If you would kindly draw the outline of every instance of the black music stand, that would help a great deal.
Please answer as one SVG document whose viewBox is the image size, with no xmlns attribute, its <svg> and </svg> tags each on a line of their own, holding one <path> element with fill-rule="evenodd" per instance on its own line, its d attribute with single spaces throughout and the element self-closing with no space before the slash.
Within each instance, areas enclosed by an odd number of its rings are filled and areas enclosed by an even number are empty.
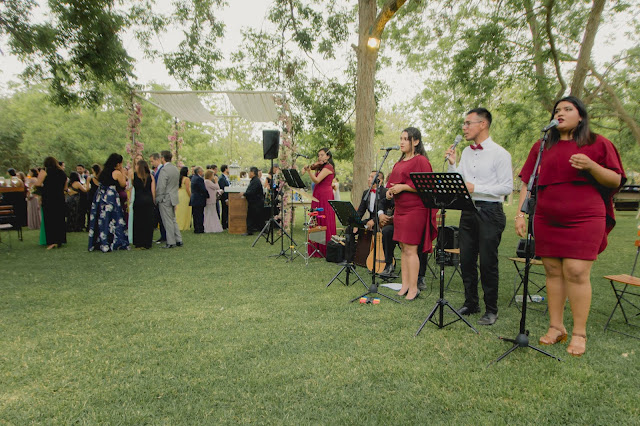
<svg viewBox="0 0 640 426">
<path fill-rule="evenodd" d="M 283 169 L 282 172 L 283 175 L 287 184 L 291 189 L 291 200 L 290 205 L 293 213 L 295 210 L 295 206 L 293 203 L 293 196 L 294 192 L 292 188 L 301 189 L 307 188 L 305 184 L 302 180 L 297 170 L 295 169 Z M 290 240 L 289 249 L 291 253 L 288 261 L 293 259 L 294 255 L 294 249 L 297 245 L 293 239 L 293 226 L 295 215 L 292 213 L 290 224 L 289 237 Z M 283 212 L 283 218 L 284 216 L 284 210 Z M 284 208 L 284 202 L 283 205 Z"/>
<path fill-rule="evenodd" d="M 410 176 L 418 193 L 421 197 L 425 207 L 433 209 L 441 209 L 441 221 L 438 231 L 441 237 L 444 233 L 446 209 L 475 211 L 476 209 L 462 177 L 459 173 L 411 173 Z M 438 238 L 438 262 L 440 266 L 440 296 L 435 305 L 414 336 L 419 334 L 427 322 L 431 322 L 441 329 L 460 320 L 477 333 L 479 332 L 456 310 L 452 306 L 444 297 L 445 279 L 445 273 L 444 238 Z M 445 305 L 459 318 L 444 324 L 444 309 Z M 439 308 L 439 319 L 437 323 L 432 319 Z"/>
<path fill-rule="evenodd" d="M 342 226 L 345 227 L 346 232 L 352 232 L 353 228 L 364 229 L 364 223 L 359 217 L 351 202 L 347 201 L 330 200 L 329 202 Z M 349 282 L 350 273 L 353 273 L 364 286 L 365 288 L 370 289 L 369 288 L 357 272 L 352 257 L 351 259 L 347 259 L 342 263 L 342 267 L 334 277 L 329 282 L 325 287 L 329 287 L 336 279 L 342 282 L 346 286 L 350 285 Z M 344 272 L 347 274 L 344 282 L 338 277 Z"/>
</svg>

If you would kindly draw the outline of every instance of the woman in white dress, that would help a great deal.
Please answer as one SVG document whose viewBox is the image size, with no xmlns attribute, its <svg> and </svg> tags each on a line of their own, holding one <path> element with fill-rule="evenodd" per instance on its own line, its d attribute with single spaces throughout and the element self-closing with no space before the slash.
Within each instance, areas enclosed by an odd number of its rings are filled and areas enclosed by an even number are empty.
<svg viewBox="0 0 640 426">
<path fill-rule="evenodd" d="M 218 233 L 223 231 L 219 218 L 216 211 L 216 202 L 219 196 L 220 188 L 218 184 L 217 179 L 212 170 L 207 170 L 204 175 L 205 181 L 205 186 L 209 194 L 204 211 L 204 233 Z"/>
</svg>

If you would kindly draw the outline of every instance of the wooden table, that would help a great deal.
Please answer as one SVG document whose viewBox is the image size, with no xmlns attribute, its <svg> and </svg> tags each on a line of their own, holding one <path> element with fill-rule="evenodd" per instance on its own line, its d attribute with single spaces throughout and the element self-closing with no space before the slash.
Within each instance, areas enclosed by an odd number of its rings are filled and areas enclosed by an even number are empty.
<svg viewBox="0 0 640 426">
<path fill-rule="evenodd" d="M 242 193 L 234 192 L 229 192 L 228 215 L 229 226 L 228 229 L 229 234 L 243 234 L 247 232 L 246 223 L 248 204 L 246 199 L 242 198 Z"/>
</svg>

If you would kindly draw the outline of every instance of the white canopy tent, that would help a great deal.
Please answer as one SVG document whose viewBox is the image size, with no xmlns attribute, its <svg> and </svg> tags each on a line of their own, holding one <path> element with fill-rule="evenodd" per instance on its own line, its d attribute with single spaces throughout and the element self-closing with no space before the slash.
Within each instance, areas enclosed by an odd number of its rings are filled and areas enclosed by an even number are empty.
<svg viewBox="0 0 640 426">
<path fill-rule="evenodd" d="M 273 91 L 206 91 L 138 91 L 135 95 L 183 121 L 198 122 L 210 122 L 218 119 L 236 117 L 229 116 L 212 115 L 202 103 L 198 95 L 215 94 L 225 94 L 239 116 L 251 122 L 277 122 L 279 115 L 274 95 L 280 95 L 285 96 L 285 92 Z M 145 98 L 144 94 L 152 94 L 153 100 Z"/>
</svg>

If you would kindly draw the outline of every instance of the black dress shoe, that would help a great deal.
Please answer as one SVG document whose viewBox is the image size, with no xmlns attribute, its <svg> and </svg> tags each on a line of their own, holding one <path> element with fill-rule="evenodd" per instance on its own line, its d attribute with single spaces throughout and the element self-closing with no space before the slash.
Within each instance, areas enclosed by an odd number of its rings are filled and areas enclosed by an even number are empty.
<svg viewBox="0 0 640 426">
<path fill-rule="evenodd" d="M 491 313 L 487 312 L 478 320 L 478 324 L 483 325 L 493 325 L 496 321 L 498 317 L 498 315 L 494 313 Z"/>
<path fill-rule="evenodd" d="M 183 247 L 183 245 L 184 245 L 182 241 L 178 242 L 176 244 L 177 247 Z"/>
<path fill-rule="evenodd" d="M 479 307 L 471 308 L 470 308 L 467 306 L 461 306 L 463 307 L 459 308 L 457 312 L 461 315 L 468 315 L 481 312 Z"/>
<path fill-rule="evenodd" d="M 395 269 L 394 265 L 392 264 L 387 264 L 384 269 L 380 274 L 380 276 L 391 276 L 393 273 Z"/>
<path fill-rule="evenodd" d="M 426 285 L 424 279 L 424 277 L 420 276 L 419 275 L 417 282 L 417 286 L 420 291 L 422 291 L 426 290 Z"/>
<path fill-rule="evenodd" d="M 177 245 L 167 244 L 166 245 L 159 247 L 165 249 L 175 248 L 176 246 Z"/>
<path fill-rule="evenodd" d="M 154 242 L 157 244 L 166 243 L 166 240 L 160 239 L 159 239 Z"/>
</svg>

